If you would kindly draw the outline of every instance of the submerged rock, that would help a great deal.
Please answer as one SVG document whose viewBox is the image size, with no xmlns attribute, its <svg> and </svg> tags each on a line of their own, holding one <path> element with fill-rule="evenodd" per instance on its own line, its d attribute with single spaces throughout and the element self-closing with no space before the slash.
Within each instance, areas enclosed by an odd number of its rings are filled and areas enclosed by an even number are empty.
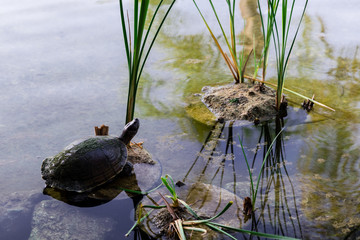
<svg viewBox="0 0 360 240">
<path fill-rule="evenodd" d="M 29 235 L 31 230 L 30 225 L 32 213 L 35 205 L 42 198 L 42 194 L 38 192 L 34 191 L 28 192 L 16 192 L 4 197 L 0 201 L 0 233 L 1 239 L 26 239 Z"/>
<path fill-rule="evenodd" d="M 216 122 L 216 118 L 212 112 L 200 101 L 197 99 L 193 100 L 185 107 L 185 109 L 186 113 L 192 118 L 197 121 L 208 126 L 213 126 Z"/>
<path fill-rule="evenodd" d="M 243 223 L 242 205 L 243 201 L 241 198 L 222 188 L 204 183 L 196 183 L 189 186 L 187 185 L 175 188 L 180 199 L 184 200 L 197 214 L 203 218 L 208 218 L 212 217 L 221 211 L 229 201 L 233 201 L 233 205 L 222 215 L 213 222 L 215 222 L 238 228 L 242 227 Z M 156 210 L 145 219 L 140 226 L 142 230 L 150 236 L 160 239 L 173 239 L 172 236 L 167 235 L 169 225 L 173 219 L 165 208 L 160 210 Z M 198 225 L 195 227 L 201 227 L 207 231 L 206 235 L 196 232 L 186 231 L 187 237 L 191 235 L 191 239 L 222 239 L 224 235 L 210 229 L 204 225 Z M 183 206 L 175 210 L 179 218 L 186 220 L 195 219 Z M 163 188 L 158 191 L 150 194 L 150 198 L 155 201 L 159 200 L 159 192 L 163 195 L 167 195 L 169 190 Z M 152 205 L 154 203 L 147 198 L 142 201 L 142 205 Z M 139 206 L 136 212 L 139 213 Z"/>
<path fill-rule="evenodd" d="M 32 222 L 32 229 L 29 240 L 40 240 L 44 239 L 63 240 L 73 239 L 82 240 L 89 240 L 93 239 L 96 240 L 105 238 L 106 234 L 113 230 L 115 225 L 111 218 L 101 217 L 94 217 L 81 212 L 78 208 L 67 205 L 55 200 L 46 200 L 41 202 L 35 207 Z"/>
</svg>

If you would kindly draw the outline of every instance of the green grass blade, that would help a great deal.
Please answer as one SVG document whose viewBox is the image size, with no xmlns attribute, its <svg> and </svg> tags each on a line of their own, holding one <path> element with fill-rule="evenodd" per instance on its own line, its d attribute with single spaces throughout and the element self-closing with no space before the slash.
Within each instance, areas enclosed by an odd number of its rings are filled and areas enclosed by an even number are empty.
<svg viewBox="0 0 360 240">
<path fill-rule="evenodd" d="M 212 221 L 211 225 L 217 226 L 222 228 L 237 232 L 246 233 L 250 235 L 251 235 L 268 238 L 272 239 L 289 240 L 296 240 L 298 239 L 294 238 L 283 236 L 271 234 L 265 233 L 263 233 L 237 228 L 232 227 L 217 223 L 213 223 Z"/>
<path fill-rule="evenodd" d="M 196 219 L 201 219 L 193 209 L 184 201 L 180 199 L 179 200 L 179 201 Z M 217 227 L 218 226 L 211 225 L 211 223 L 207 222 L 205 222 L 205 226 L 206 225 L 211 228 L 228 236 L 231 238 L 236 240 L 236 238 L 235 238 L 228 233 Z"/>
<path fill-rule="evenodd" d="M 275 143 L 277 138 L 278 138 L 285 128 L 284 128 L 279 131 L 279 132 L 273 140 L 270 146 L 269 147 L 268 151 L 267 151 L 265 156 L 261 167 L 260 170 L 258 177 L 256 186 L 255 191 L 255 198 L 253 200 L 253 208 L 255 205 L 256 199 L 259 185 L 261 176 L 262 174 L 263 169 L 265 165 L 265 163 L 269 155 L 272 150 L 272 147 L 274 143 Z"/>
<path fill-rule="evenodd" d="M 296 30 L 296 33 L 295 34 L 289 50 L 289 53 L 286 59 L 285 64 L 286 65 L 287 65 L 289 60 L 290 54 L 293 48 L 297 35 L 299 31 L 302 20 L 305 14 L 306 8 L 307 8 L 308 0 L 306 0 L 305 4 L 300 20 Z"/>
<path fill-rule="evenodd" d="M 234 237 L 230 234 L 223 230 L 217 226 L 213 225 L 215 224 L 210 223 L 206 223 L 206 225 L 210 228 L 223 234 L 234 240 L 236 240 L 238 239 Z"/>
<path fill-rule="evenodd" d="M 293 0 L 290 10 L 289 18 L 286 31 L 286 35 L 285 42 L 287 42 L 289 34 L 291 23 L 294 9 L 295 5 L 295 0 Z"/>
<path fill-rule="evenodd" d="M 144 219 L 148 217 L 151 213 L 153 210 L 150 210 L 147 214 L 140 219 L 141 220 L 136 221 L 129 231 L 125 234 L 125 237 L 128 237 L 135 227 L 143 221 L 144 221 Z"/>
<path fill-rule="evenodd" d="M 221 46 L 217 39 L 213 33 L 211 29 L 201 11 L 195 1 L 196 0 L 193 0 L 194 4 L 203 20 L 211 36 L 219 50 L 223 57 L 236 83 L 239 83 L 240 71 L 238 67 L 236 59 L 231 50 L 230 52 L 231 56 L 233 60 L 233 62 L 230 61 L 230 60 L 221 47 Z M 229 44 L 227 40 L 227 42 L 228 48 L 231 49 L 230 45 Z"/>
<path fill-rule="evenodd" d="M 134 0 L 134 45 L 137 41 L 138 27 L 138 14 L 139 10 L 138 5 L 138 0 Z"/>
<path fill-rule="evenodd" d="M 176 1 L 177 0 L 173 0 L 173 1 L 166 12 L 152 40 L 147 51 L 140 69 L 137 81 L 137 83 L 139 82 L 140 78 L 141 75 L 146 61 L 152 48 L 155 41 L 169 13 L 173 6 Z"/>
<path fill-rule="evenodd" d="M 210 0 L 209 1 L 209 2 L 211 6 L 215 16 L 217 20 L 219 26 L 222 32 L 224 38 L 229 50 L 232 51 L 232 49 L 227 37 L 224 30 L 222 25 L 220 21 L 217 13 L 214 6 L 212 1 Z M 200 12 L 199 8 L 198 9 Z"/>
<path fill-rule="evenodd" d="M 199 224 L 209 222 L 219 217 L 223 214 L 230 208 L 233 203 L 231 200 L 224 208 L 223 210 L 216 215 L 208 219 L 197 220 L 185 221 L 184 222 L 184 226 L 185 224 L 185 223 L 189 225 Z"/>
<path fill-rule="evenodd" d="M 141 206 L 144 208 L 159 209 L 166 208 L 166 205 L 161 205 L 157 206 L 153 205 L 145 205 Z"/>
<path fill-rule="evenodd" d="M 170 183 L 172 188 L 175 189 L 175 184 L 173 179 L 170 175 L 166 174 L 166 178 L 170 179 Z"/>
<path fill-rule="evenodd" d="M 183 226 L 183 229 L 186 230 L 192 231 L 203 232 L 201 233 L 205 234 L 208 232 L 206 230 L 202 228 L 198 228 L 194 227 Z"/>
<path fill-rule="evenodd" d="M 141 59 L 144 49 L 146 45 L 147 40 L 153 24 L 159 10 L 163 2 L 163 0 L 161 0 L 159 4 L 158 4 L 156 9 L 153 15 L 151 20 L 147 31 L 146 32 L 140 52 L 139 57 L 139 59 Z M 139 75 L 141 75 L 140 73 Z"/>
<path fill-rule="evenodd" d="M 126 29 L 126 23 L 124 15 L 123 5 L 122 0 L 119 0 L 120 10 L 121 21 L 123 34 L 125 48 L 128 64 L 129 73 L 131 70 L 131 58 L 129 46 L 128 39 L 128 35 Z"/>
<path fill-rule="evenodd" d="M 255 193 L 253 181 L 251 170 L 248 162 L 247 158 L 242 142 L 240 138 L 240 136 L 238 136 L 239 140 L 243 155 L 244 156 L 247 167 L 249 174 L 250 179 L 251 189 L 252 198 L 254 201 L 255 198 Z M 253 205 L 254 203 L 254 202 L 253 200 Z"/>
<path fill-rule="evenodd" d="M 164 176 L 166 177 L 161 177 L 161 180 L 165 186 L 171 194 L 172 195 L 171 198 L 173 200 L 173 204 L 176 205 L 177 205 L 178 197 L 175 190 L 175 185 L 173 180 L 171 176 L 169 175 Z"/>
<path fill-rule="evenodd" d="M 178 199 L 180 203 L 184 206 L 185 206 L 185 207 L 196 219 L 200 219 L 200 218 L 194 210 L 184 201 L 180 199 Z"/>
<path fill-rule="evenodd" d="M 142 40 L 143 35 L 146 21 L 147 13 L 149 5 L 149 0 L 142 0 L 141 3 L 139 16 L 138 27 L 138 28 L 134 30 L 137 32 L 137 37 L 135 41 L 134 39 L 134 58 L 133 62 L 134 64 L 133 69 L 133 73 L 135 76 L 135 82 L 138 79 L 139 73 L 138 69 L 141 61 L 140 54 L 142 44 L 146 44 Z M 137 0 L 134 1 L 137 2 Z"/>
</svg>

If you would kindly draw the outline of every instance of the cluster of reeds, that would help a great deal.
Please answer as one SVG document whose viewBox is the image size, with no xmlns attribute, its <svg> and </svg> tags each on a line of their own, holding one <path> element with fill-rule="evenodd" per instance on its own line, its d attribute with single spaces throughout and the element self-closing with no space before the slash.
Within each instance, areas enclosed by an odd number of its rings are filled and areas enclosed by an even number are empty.
<svg viewBox="0 0 360 240">
<path fill-rule="evenodd" d="M 135 0 L 133 10 L 133 26 L 131 27 L 128 11 L 126 14 L 126 18 L 123 6 L 123 0 L 119 0 L 120 7 L 120 11 L 124 43 L 128 65 L 129 79 L 129 85 L 126 116 L 126 124 L 134 119 L 134 115 L 137 89 L 144 66 L 151 50 L 160 30 L 176 0 L 172 0 L 170 5 L 166 11 L 165 15 L 160 19 L 160 23 L 151 39 L 149 35 L 159 11 L 160 8 L 164 1 L 162 0 L 157 4 L 157 7 L 151 18 L 150 23 L 146 32 L 145 26 L 148 21 L 148 12 L 150 0 L 141 0 L 139 6 L 139 1 Z"/>
<path fill-rule="evenodd" d="M 289 39 L 289 33 L 292 20 L 295 3 L 295 0 L 290 1 L 290 5 L 288 5 L 288 0 L 281 0 L 281 25 L 276 17 L 280 0 L 268 0 L 268 15 L 271 20 L 270 21 L 271 27 L 273 28 L 271 32 L 272 33 L 276 56 L 277 70 L 277 81 L 276 102 L 276 106 L 278 110 L 281 104 L 286 76 L 286 71 L 288 64 L 289 58 L 294 46 L 295 41 L 299 30 L 302 19 L 303 19 L 308 2 L 308 0 L 306 0 L 303 9 L 300 20 L 299 21 L 295 33 L 292 38 Z M 258 0 L 259 8 L 261 10 L 260 1 Z M 262 17 L 262 25 L 265 25 Z"/>
<path fill-rule="evenodd" d="M 283 100 L 283 91 L 285 90 L 300 97 L 333 111 L 333 109 L 310 98 L 298 93 L 284 87 L 286 76 L 286 71 L 298 32 L 309 0 L 305 0 L 301 16 L 296 28 L 295 34 L 290 36 L 291 29 L 295 4 L 295 0 L 290 1 L 286 0 L 277 0 L 257 1 L 260 14 L 263 36 L 264 46 L 261 57 L 257 60 L 254 53 L 254 62 L 255 68 L 254 73 L 254 77 L 245 76 L 244 73 L 251 52 L 245 55 L 244 48 L 237 53 L 237 45 L 242 45 L 236 41 L 237 37 L 235 31 L 235 1 L 225 0 L 228 6 L 228 10 L 230 22 L 230 41 L 225 31 L 223 25 L 220 20 L 217 12 L 212 0 L 208 0 L 222 33 L 222 36 L 226 43 L 230 56 L 226 53 L 218 40 L 215 36 L 211 27 L 208 23 L 198 6 L 195 0 L 193 0 L 194 4 L 199 12 L 211 36 L 229 68 L 234 79 L 235 83 L 243 83 L 245 78 L 267 84 L 276 88 L 276 97 L 275 102 L 277 110 L 280 110 L 280 106 Z M 277 71 L 277 84 L 273 84 L 266 81 L 266 73 L 271 43 L 272 42 L 275 50 Z M 262 66 L 262 78 L 258 80 L 257 75 L 260 66 Z M 280 7 L 281 11 L 281 20 L 279 20 L 278 11 Z M 267 9 L 265 12 L 263 8 Z"/>
<path fill-rule="evenodd" d="M 212 10 L 220 28 L 228 50 L 228 53 L 225 52 L 224 47 L 222 47 L 220 43 L 217 39 L 208 23 L 202 13 L 195 0 L 193 0 L 194 3 L 206 26 L 210 33 L 212 38 L 216 44 L 216 45 L 223 57 L 236 83 L 244 83 L 244 73 L 250 54 L 246 57 L 244 50 L 237 52 L 237 46 L 241 43 L 237 41 L 237 37 L 235 31 L 235 0 L 233 0 L 231 3 L 230 0 L 225 0 L 228 7 L 228 11 L 230 22 L 230 39 L 229 39 L 219 18 L 216 9 L 213 4 L 212 0 L 209 0 Z"/>
</svg>

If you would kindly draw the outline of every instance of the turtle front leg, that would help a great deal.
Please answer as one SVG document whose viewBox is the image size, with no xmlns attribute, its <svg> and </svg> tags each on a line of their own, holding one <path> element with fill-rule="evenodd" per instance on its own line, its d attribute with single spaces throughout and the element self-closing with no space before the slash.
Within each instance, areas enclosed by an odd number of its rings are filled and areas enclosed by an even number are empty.
<svg viewBox="0 0 360 240">
<path fill-rule="evenodd" d="M 120 173 L 121 176 L 130 176 L 135 173 L 134 172 L 133 164 L 128 161 L 127 161 L 124 166 L 121 172 Z"/>
</svg>

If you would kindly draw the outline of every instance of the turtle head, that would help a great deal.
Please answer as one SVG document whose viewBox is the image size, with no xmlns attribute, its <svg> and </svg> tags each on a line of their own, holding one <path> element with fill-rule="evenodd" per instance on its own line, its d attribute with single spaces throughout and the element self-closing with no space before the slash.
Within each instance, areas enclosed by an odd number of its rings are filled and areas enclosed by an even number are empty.
<svg viewBox="0 0 360 240">
<path fill-rule="evenodd" d="M 138 118 L 136 118 L 130 122 L 126 124 L 121 135 L 119 139 L 126 145 L 130 143 L 131 139 L 135 136 L 140 126 L 140 122 Z"/>
</svg>

